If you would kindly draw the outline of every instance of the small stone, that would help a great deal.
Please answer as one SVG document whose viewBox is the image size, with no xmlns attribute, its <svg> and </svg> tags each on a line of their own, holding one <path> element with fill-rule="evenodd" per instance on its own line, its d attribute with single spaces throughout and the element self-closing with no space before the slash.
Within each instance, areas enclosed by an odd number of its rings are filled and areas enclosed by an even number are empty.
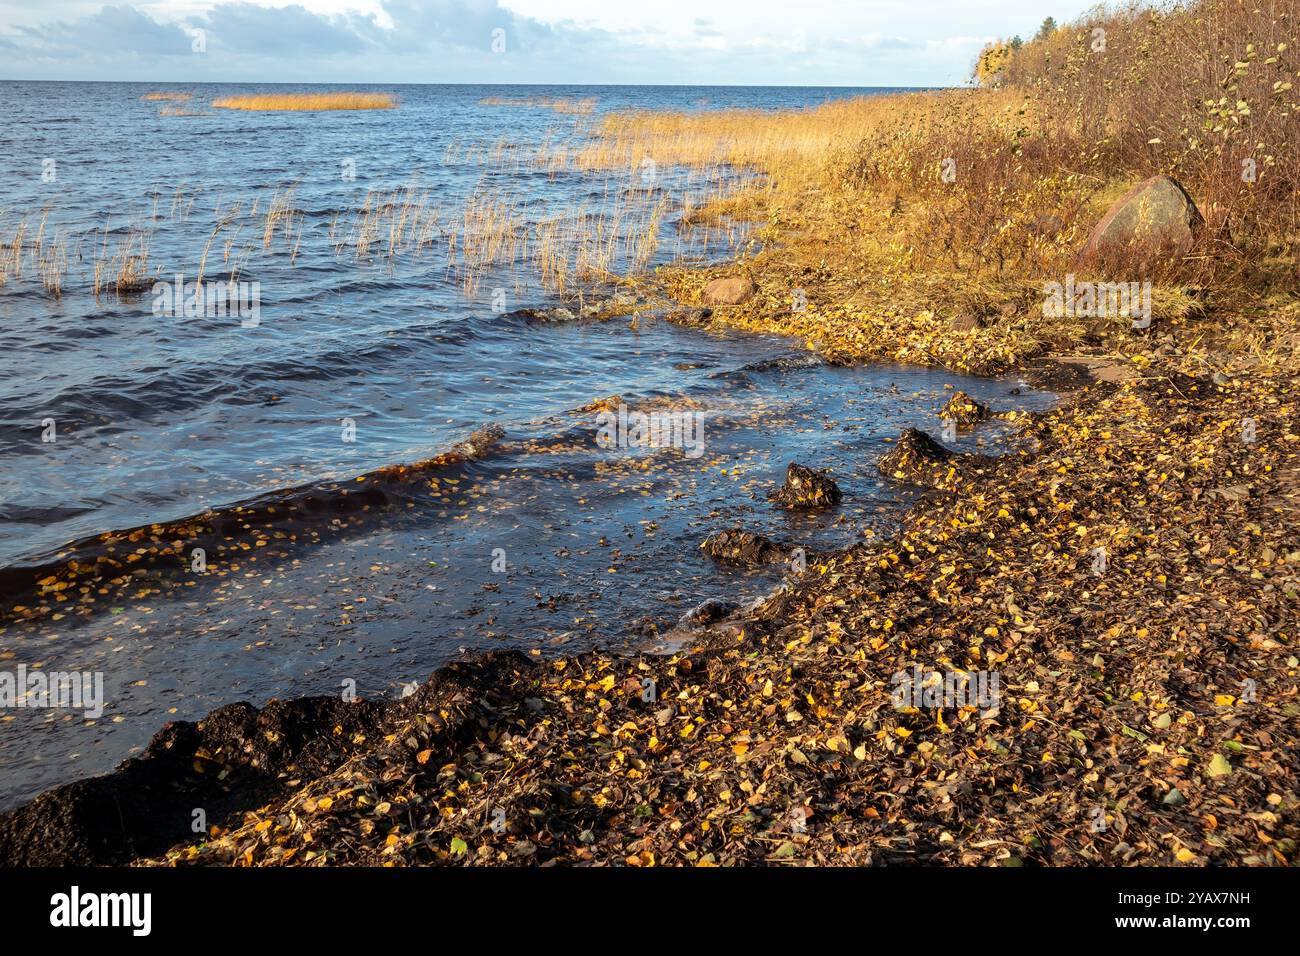
<svg viewBox="0 0 1300 956">
<path fill-rule="evenodd" d="M 719 562 L 742 566 L 757 566 L 783 561 L 790 549 L 761 535 L 739 529 L 727 529 L 711 535 L 702 542 L 700 547 L 708 556 Z"/>
<path fill-rule="evenodd" d="M 701 627 L 706 627 L 729 616 L 739 609 L 739 605 L 734 602 L 716 598 L 712 598 L 703 602 L 688 612 L 679 620 L 678 627 L 685 630 Z"/>
<path fill-rule="evenodd" d="M 990 417 L 991 413 L 988 408 L 964 392 L 959 390 L 954 393 L 939 414 L 940 419 L 954 421 L 961 429 L 967 429 Z"/>
<path fill-rule="evenodd" d="M 827 475 L 793 462 L 788 465 L 785 484 L 780 488 L 769 493 L 768 499 L 782 503 L 789 507 L 806 508 L 818 508 L 834 506 L 842 500 L 842 494 L 836 482 Z"/>
</svg>

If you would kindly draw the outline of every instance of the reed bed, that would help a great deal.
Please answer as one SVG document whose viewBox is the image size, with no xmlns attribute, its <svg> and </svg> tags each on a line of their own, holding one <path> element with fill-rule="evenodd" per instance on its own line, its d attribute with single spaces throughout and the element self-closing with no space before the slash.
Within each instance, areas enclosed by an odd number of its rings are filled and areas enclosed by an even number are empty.
<svg viewBox="0 0 1300 956">
<path fill-rule="evenodd" d="M 224 245 L 223 264 L 229 264 L 234 243 L 237 241 L 240 229 L 237 224 L 242 214 L 242 203 L 238 202 L 224 211 L 218 203 L 217 212 L 218 219 L 204 245 L 198 267 L 196 281 L 201 284 L 205 277 L 208 260 L 212 247 L 222 232 L 233 225 L 235 229 L 226 239 Z"/>
<path fill-rule="evenodd" d="M 563 97 L 543 97 L 537 96 L 515 97 L 490 96 L 479 100 L 479 105 L 498 107 L 516 107 L 549 109 L 561 114 L 586 115 L 593 113 L 598 103 L 598 98 L 594 97 L 575 98 Z"/>
<path fill-rule="evenodd" d="M 21 278 L 23 271 L 23 259 L 25 236 L 28 222 L 27 217 L 22 217 L 13 228 L 13 232 L 9 239 L 0 238 L 0 286 L 6 284 L 11 276 L 16 279 Z"/>
<path fill-rule="evenodd" d="M 39 278 L 46 294 L 52 298 L 61 298 L 69 263 L 76 253 L 69 253 L 66 238 L 58 231 L 51 240 L 47 235 L 48 209 L 43 211 L 34 236 L 29 240 L 29 218 L 24 216 L 14 225 L 12 234 L 7 238 L 0 234 L 0 286 L 6 285 L 11 278 L 22 279 L 29 265 L 34 268 L 34 275 Z"/>
<path fill-rule="evenodd" d="M 65 241 L 61 238 L 56 238 L 53 242 L 41 249 L 37 261 L 37 266 L 43 287 L 48 295 L 56 299 L 62 297 L 64 275 L 68 269 L 68 253 Z"/>
<path fill-rule="evenodd" d="M 352 249 L 358 262 L 369 259 L 373 253 L 381 251 L 390 262 L 403 253 L 419 253 L 430 247 L 441 232 L 441 209 L 431 205 L 428 190 L 413 182 L 392 190 L 369 189 L 362 205 L 352 213 L 351 224 L 346 234 L 339 228 L 343 210 L 336 212 L 330 228 L 330 240 L 338 257 L 348 248 Z"/>
<path fill-rule="evenodd" d="M 397 98 L 391 93 L 338 92 L 334 93 L 297 93 L 242 95 L 217 98 L 212 104 L 213 108 L 251 111 L 322 111 L 392 109 L 398 106 Z"/>
<path fill-rule="evenodd" d="M 124 237 L 119 237 L 110 253 L 108 227 L 104 226 L 100 247 L 94 262 L 93 291 L 96 296 L 111 292 L 118 295 L 139 294 L 147 290 L 153 282 L 150 267 L 150 233 L 132 227 Z"/>
<path fill-rule="evenodd" d="M 1128 5 L 1089 13 L 1076 22 L 1007 53 L 987 88 L 861 98 L 787 111 L 625 112 L 600 117 L 586 140 L 558 139 L 534 153 L 532 164 L 555 173 L 622 171 L 631 179 L 681 167 L 712 176 L 719 186 L 700 203 L 688 197 L 680 225 L 759 223 L 758 241 L 782 243 L 785 256 L 834 274 L 833 285 L 861 286 L 855 276 L 872 275 L 916 289 L 915 303 L 952 308 L 1020 295 L 1017 285 L 1070 271 L 1077 250 L 1108 205 L 1132 183 L 1158 173 L 1172 173 L 1188 188 L 1208 222 L 1197 251 L 1152 278 L 1222 288 L 1248 283 L 1295 284 L 1300 246 L 1300 126 L 1296 121 L 1298 0 L 1273 0 L 1252 6 L 1229 0 L 1199 0 L 1172 6 Z M 1103 54 L 1092 49 L 1098 27 L 1109 39 Z"/>
<path fill-rule="evenodd" d="M 161 91 L 157 92 L 151 92 L 143 95 L 141 99 L 147 101 L 157 101 L 180 102 L 188 101 L 192 99 L 192 94 L 184 92 L 170 92 Z"/>
<path fill-rule="evenodd" d="M 294 204 L 296 185 L 274 191 L 263 217 L 262 232 L 262 247 L 265 252 L 272 248 L 276 232 L 280 231 L 290 252 L 291 264 L 296 261 L 302 237 L 301 214 Z M 252 215 L 257 215 L 255 206 Z"/>
<path fill-rule="evenodd" d="M 545 288 L 564 293 L 583 283 L 608 280 L 626 271 L 644 268 L 661 246 L 660 234 L 674 201 L 654 190 L 641 190 L 607 181 L 604 195 L 591 203 L 567 203 L 539 217 L 525 212 L 524 197 L 497 190 L 486 177 L 465 201 L 448 206 L 431 201 L 429 191 L 415 182 L 390 190 L 369 190 L 358 209 L 336 211 L 328 232 L 337 259 L 349 255 L 358 263 L 379 261 L 391 270 L 402 256 L 421 257 L 438 248 L 448 274 L 459 278 L 466 295 L 475 295 L 489 274 L 524 288 L 534 278 Z M 701 237 L 678 236 L 676 242 L 683 248 L 700 244 Z"/>
</svg>

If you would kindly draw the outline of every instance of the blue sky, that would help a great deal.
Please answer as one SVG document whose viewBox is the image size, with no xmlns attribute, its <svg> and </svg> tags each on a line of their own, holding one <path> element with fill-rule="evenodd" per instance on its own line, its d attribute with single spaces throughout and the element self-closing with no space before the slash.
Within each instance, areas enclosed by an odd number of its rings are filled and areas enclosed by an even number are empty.
<svg viewBox="0 0 1300 956">
<path fill-rule="evenodd" d="M 113 4 L 73 0 L 0 0 L 0 79 L 392 83 L 647 83 L 914 86 L 964 83 L 979 47 L 992 36 L 1031 35 L 1046 15 L 1065 23 L 1092 5 L 1078 0 L 1000 0 L 979 4 L 957 0 L 579 0 L 329 0 L 210 2 L 203 0 L 138 0 Z"/>
</svg>

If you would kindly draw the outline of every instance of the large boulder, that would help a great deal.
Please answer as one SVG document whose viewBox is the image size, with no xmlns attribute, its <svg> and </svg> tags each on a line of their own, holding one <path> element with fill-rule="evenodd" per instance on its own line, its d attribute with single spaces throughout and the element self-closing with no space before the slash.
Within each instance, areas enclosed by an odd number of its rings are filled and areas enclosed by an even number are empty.
<svg viewBox="0 0 1300 956">
<path fill-rule="evenodd" d="M 749 300 L 758 290 L 752 279 L 743 276 L 716 279 L 707 284 L 703 293 L 703 298 L 708 305 L 739 305 Z"/>
<path fill-rule="evenodd" d="M 1138 268 L 1162 259 L 1181 256 L 1190 252 L 1205 222 L 1192 199 L 1180 184 L 1168 176 L 1158 175 L 1139 183 L 1114 203 L 1094 229 L 1078 257 L 1080 265 L 1103 263 Z"/>
</svg>

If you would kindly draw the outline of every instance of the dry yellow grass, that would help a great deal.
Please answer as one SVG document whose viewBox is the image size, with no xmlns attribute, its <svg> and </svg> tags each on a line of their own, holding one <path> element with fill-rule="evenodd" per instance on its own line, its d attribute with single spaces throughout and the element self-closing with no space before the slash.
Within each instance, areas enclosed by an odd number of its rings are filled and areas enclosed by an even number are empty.
<svg viewBox="0 0 1300 956">
<path fill-rule="evenodd" d="M 602 120 L 587 143 L 555 149 L 536 157 L 542 168 L 570 171 L 626 170 L 635 183 L 681 167 L 698 172 L 712 186 L 702 203 L 684 203 L 679 230 L 699 226 L 728 230 L 741 253 L 728 271 L 749 274 L 763 291 L 739 308 L 719 310 L 716 319 L 747 329 L 797 335 L 835 359 L 903 361 L 985 372 L 1013 364 L 1052 345 L 1063 346 L 1094 330 L 1087 323 L 1048 321 L 1041 308 L 1042 282 L 1072 270 L 1073 255 L 1100 213 L 1093 201 L 1116 174 L 1083 167 L 1090 153 L 1049 104 L 1010 90 L 966 90 L 860 98 L 803 110 L 616 114 Z M 708 275 L 684 263 L 636 278 L 644 294 L 697 304 Z M 1155 314 L 1182 322 L 1194 306 L 1172 286 L 1155 293 Z M 963 314 L 976 316 L 978 328 L 956 332 L 950 321 Z M 953 160 L 957 174 L 952 181 L 944 176 L 945 159 Z"/>
<path fill-rule="evenodd" d="M 24 240 L 27 228 L 27 218 L 23 217 L 16 225 L 12 236 L 8 241 L 0 237 L 0 286 L 6 284 L 10 275 L 20 279 L 23 271 L 23 262 Z"/>
<path fill-rule="evenodd" d="M 385 93 L 340 92 L 313 94 L 266 94 L 223 97 L 212 102 L 214 108 L 250 111 L 316 111 L 390 109 L 398 105 L 395 95 Z"/>
<path fill-rule="evenodd" d="M 480 105 L 491 106 L 523 107 L 549 109 L 562 114 L 584 115 L 592 113 L 598 101 L 595 97 L 576 98 L 562 97 L 555 98 L 538 96 L 514 97 L 491 96 L 479 100 Z"/>
<path fill-rule="evenodd" d="M 1043 351 L 1076 348 L 1086 338 L 1128 328 L 1122 321 L 1055 321 L 1043 313 L 1043 284 L 1077 271 L 1077 252 L 1112 200 L 1146 176 L 1169 171 L 1181 179 L 1210 221 L 1194 254 L 1153 268 L 1155 318 L 1171 327 L 1276 288 L 1294 287 L 1297 230 L 1294 151 L 1260 149 L 1258 182 L 1243 181 L 1240 142 L 1253 125 L 1261 143 L 1280 143 L 1293 134 L 1295 102 L 1288 83 L 1275 82 L 1271 94 L 1228 122 L 1193 124 L 1176 111 L 1186 98 L 1160 101 L 1163 112 L 1141 128 L 1190 127 L 1193 142 L 1169 156 L 1161 138 L 1143 135 L 1141 149 L 1118 151 L 1114 144 L 1134 133 L 1115 112 L 1074 110 L 1057 85 L 1022 81 L 999 88 L 869 97 L 791 111 L 630 112 L 602 117 L 585 143 L 560 141 L 536 154 L 535 165 L 554 172 L 624 170 L 632 178 L 683 168 L 714 177 L 715 188 L 702 204 L 685 202 L 679 225 L 749 226 L 739 257 L 725 271 L 750 275 L 762 292 L 742 307 L 718 310 L 717 320 L 752 330 L 798 334 L 819 350 L 838 359 L 914 362 L 982 372 L 995 371 Z M 1269 42 L 1245 48 L 1235 73 L 1251 71 L 1251 49 L 1273 53 L 1259 64 L 1275 72 L 1296 43 L 1294 19 L 1279 12 L 1296 0 L 1284 0 L 1251 30 Z M 708 274 L 676 265 L 636 279 L 643 292 L 676 302 L 699 303 Z M 1239 39 L 1243 29 L 1227 14 L 1211 21 L 1226 40 Z M 1146 84 L 1105 74 L 1127 96 L 1143 100 Z M 1227 10 L 1230 0 L 1201 0 L 1191 6 L 1207 16 Z"/>
<path fill-rule="evenodd" d="M 52 243 L 39 249 L 37 257 L 38 269 L 46 293 L 53 298 L 62 297 L 63 278 L 68 268 L 68 252 L 63 238 L 56 238 Z"/>
<path fill-rule="evenodd" d="M 625 171 L 632 181 L 664 181 L 658 173 L 686 168 L 712 179 L 703 202 L 687 198 L 677 220 L 680 228 L 728 229 L 744 250 L 732 268 L 756 279 L 764 294 L 743 308 L 723 310 L 720 319 L 751 328 L 806 334 L 819 348 L 845 358 L 887 358 L 986 369 L 1011 363 L 1050 344 L 1064 346 L 1084 332 L 1086 323 L 1051 323 L 1042 315 L 1043 284 L 1075 271 L 1077 252 L 1110 203 L 1134 183 L 1157 173 L 1172 173 L 1184 183 L 1209 221 L 1194 254 L 1153 269 L 1157 313 L 1179 322 L 1200 308 L 1183 291 L 1227 302 L 1295 284 L 1300 236 L 1295 139 L 1296 0 L 1271 0 L 1257 9 L 1229 0 L 1195 0 L 1168 16 L 1143 6 L 1096 14 L 1021 51 L 1007 66 L 1008 81 L 999 89 L 957 90 L 834 101 L 813 109 L 780 111 L 630 112 L 601 117 L 584 143 L 559 138 L 535 153 L 534 166 L 555 173 Z M 676 267 L 639 280 L 643 287 L 680 301 L 698 301 L 705 276 Z M 1105 58 L 1096 57 L 1088 43 L 1097 16 L 1118 40 Z M 978 320 L 977 328 L 953 335 L 950 320 Z M 1177 90 L 1154 78 L 1176 72 Z M 808 309 L 791 311 L 795 292 Z"/>
<path fill-rule="evenodd" d="M 152 285 L 149 247 L 151 235 L 132 227 L 124 238 L 117 238 L 115 250 L 110 254 L 108 246 L 108 225 L 103 228 L 101 248 L 94 261 L 93 291 L 96 296 L 111 292 L 120 295 L 143 293 Z"/>
</svg>

